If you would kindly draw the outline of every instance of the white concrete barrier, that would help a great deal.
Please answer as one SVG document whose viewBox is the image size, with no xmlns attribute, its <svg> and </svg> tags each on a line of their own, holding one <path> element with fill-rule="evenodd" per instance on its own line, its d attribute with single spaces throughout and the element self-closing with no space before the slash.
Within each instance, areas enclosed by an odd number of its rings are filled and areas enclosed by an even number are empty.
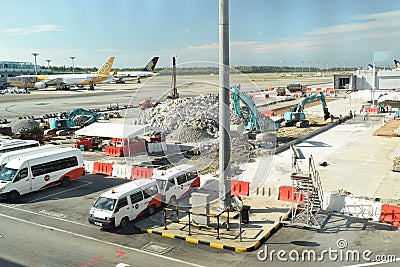
<svg viewBox="0 0 400 267">
<path fill-rule="evenodd" d="M 165 142 L 157 142 L 153 143 L 148 143 L 147 145 L 147 149 L 148 153 L 155 153 L 159 152 L 166 151 L 167 147 Z"/>
<path fill-rule="evenodd" d="M 113 165 L 112 176 L 115 177 L 130 179 L 131 175 L 131 169 L 132 167 L 125 164 L 115 164 Z"/>
<path fill-rule="evenodd" d="M 84 160 L 85 171 L 88 173 L 93 173 L 94 165 L 94 161 L 90 161 Z"/>
<path fill-rule="evenodd" d="M 344 207 L 342 212 L 346 215 L 348 215 L 359 218 L 367 219 L 371 219 L 374 221 L 380 221 L 382 203 L 369 200 L 361 199 L 347 196 L 345 199 Z"/>
</svg>

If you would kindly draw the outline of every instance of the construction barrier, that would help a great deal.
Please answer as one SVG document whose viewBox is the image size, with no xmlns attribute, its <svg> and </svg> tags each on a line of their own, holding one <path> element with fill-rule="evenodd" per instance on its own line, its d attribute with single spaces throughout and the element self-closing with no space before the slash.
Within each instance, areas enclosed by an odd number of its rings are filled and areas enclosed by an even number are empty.
<svg viewBox="0 0 400 267">
<path fill-rule="evenodd" d="M 86 161 L 85 159 L 84 163 L 85 171 L 88 173 L 93 173 L 94 167 L 94 161 Z"/>
<path fill-rule="evenodd" d="M 124 156 L 124 147 L 108 146 L 106 146 L 105 149 L 105 154 L 108 156 L 120 157 Z"/>
<path fill-rule="evenodd" d="M 378 108 L 375 107 L 375 108 L 368 107 L 370 108 L 366 108 L 366 112 L 369 114 L 378 114 Z"/>
<path fill-rule="evenodd" d="M 92 173 L 95 174 L 103 174 L 108 176 L 112 176 L 113 163 L 112 163 L 94 162 L 93 171 Z"/>
<path fill-rule="evenodd" d="M 148 153 L 155 153 L 159 152 L 166 151 L 166 143 L 164 142 L 156 142 L 154 143 L 147 143 L 147 149 Z"/>
<path fill-rule="evenodd" d="M 278 200 L 287 201 L 291 202 L 293 198 L 293 191 L 291 186 L 282 186 L 280 187 L 279 188 L 279 195 Z M 304 203 L 304 195 L 299 192 L 296 192 L 295 196 L 294 194 L 294 202 Z M 297 199 L 300 198 L 299 200 Z"/>
<path fill-rule="evenodd" d="M 235 180 L 231 180 L 231 194 L 238 196 L 249 196 L 249 188 L 250 182 L 240 181 Z"/>
<path fill-rule="evenodd" d="M 344 205 L 342 213 L 346 215 L 348 215 L 359 218 L 368 219 L 375 221 L 379 221 L 381 216 L 381 212 L 382 204 L 379 202 L 375 202 L 370 200 L 362 199 L 346 196 L 345 198 Z M 399 219 L 400 217 L 400 209 L 399 211 Z"/>
<path fill-rule="evenodd" d="M 137 179 L 147 178 L 151 178 L 153 175 L 153 168 L 148 168 L 136 166 L 132 166 L 131 170 L 131 174 L 130 178 L 134 180 Z"/>
<path fill-rule="evenodd" d="M 396 206 L 392 206 L 387 204 L 383 204 L 381 208 L 382 211 L 381 212 L 380 221 L 382 222 L 391 224 L 395 226 L 400 226 L 400 207 Z"/>
<path fill-rule="evenodd" d="M 114 164 L 112 170 L 112 176 L 114 177 L 125 178 L 129 179 L 131 176 L 131 167 L 125 164 Z"/>
</svg>

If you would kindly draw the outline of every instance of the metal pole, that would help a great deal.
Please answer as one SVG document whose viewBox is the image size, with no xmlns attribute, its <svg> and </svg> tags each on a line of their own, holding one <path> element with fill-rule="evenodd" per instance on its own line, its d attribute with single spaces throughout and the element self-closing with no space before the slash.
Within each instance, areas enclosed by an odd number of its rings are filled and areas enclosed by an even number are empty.
<svg viewBox="0 0 400 267">
<path fill-rule="evenodd" d="M 230 123 L 230 114 L 229 105 L 230 107 L 229 92 L 230 88 L 229 81 L 229 11 L 228 0 L 219 0 L 219 137 L 219 206 L 219 210 L 224 210 L 230 206 L 230 184 L 227 178 L 230 176 L 230 139 L 229 135 Z"/>
<path fill-rule="evenodd" d="M 35 69 L 35 75 L 37 75 L 37 59 L 36 59 L 39 54 L 40 53 L 34 53 L 30 54 L 33 55 L 35 59 L 35 66 L 34 71 Z"/>
</svg>

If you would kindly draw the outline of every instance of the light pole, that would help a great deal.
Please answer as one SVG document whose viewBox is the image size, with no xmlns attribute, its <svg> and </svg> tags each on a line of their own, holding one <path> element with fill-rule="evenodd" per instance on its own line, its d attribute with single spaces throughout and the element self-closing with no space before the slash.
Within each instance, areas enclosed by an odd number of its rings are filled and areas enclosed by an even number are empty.
<svg viewBox="0 0 400 267">
<path fill-rule="evenodd" d="M 76 57 L 75 56 L 71 56 L 70 58 L 72 61 L 72 72 L 74 75 L 74 60 Z"/>
<path fill-rule="evenodd" d="M 33 55 L 35 59 L 35 75 L 37 75 L 37 56 L 40 54 L 35 52 L 30 54 Z"/>
<path fill-rule="evenodd" d="M 48 65 L 49 66 L 47 66 L 49 70 L 50 66 L 50 62 L 53 60 L 50 59 L 45 60 L 47 61 Z"/>
</svg>

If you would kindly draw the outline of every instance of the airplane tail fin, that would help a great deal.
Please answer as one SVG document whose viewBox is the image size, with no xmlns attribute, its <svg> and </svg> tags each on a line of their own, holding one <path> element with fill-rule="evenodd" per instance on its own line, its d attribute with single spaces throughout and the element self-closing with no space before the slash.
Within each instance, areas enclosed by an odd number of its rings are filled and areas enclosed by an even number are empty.
<svg viewBox="0 0 400 267">
<path fill-rule="evenodd" d="M 113 72 L 113 76 L 116 76 L 118 72 L 118 70 L 116 70 Z"/>
<path fill-rule="evenodd" d="M 158 61 L 159 57 L 153 57 L 143 69 L 143 71 L 154 71 L 155 68 Z"/>
<path fill-rule="evenodd" d="M 114 61 L 115 57 L 110 57 L 98 70 L 96 73 L 98 75 L 109 75 Z"/>
<path fill-rule="evenodd" d="M 394 60 L 394 65 L 395 63 L 396 68 L 400 68 L 400 62 L 398 60 Z"/>
</svg>

